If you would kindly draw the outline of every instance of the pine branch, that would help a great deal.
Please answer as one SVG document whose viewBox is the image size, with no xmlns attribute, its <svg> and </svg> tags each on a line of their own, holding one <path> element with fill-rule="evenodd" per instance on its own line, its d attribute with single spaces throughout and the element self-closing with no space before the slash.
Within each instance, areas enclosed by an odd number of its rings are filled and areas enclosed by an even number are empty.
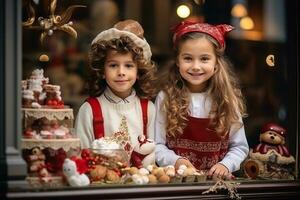
<svg viewBox="0 0 300 200">
<path fill-rule="evenodd" d="M 217 193 L 221 190 L 224 189 L 228 191 L 228 195 L 230 199 L 235 199 L 240 200 L 241 198 L 239 194 L 237 192 L 237 186 L 241 183 L 235 182 L 225 181 L 220 179 L 212 186 L 207 190 L 203 192 L 202 193 L 202 194 Z"/>
</svg>

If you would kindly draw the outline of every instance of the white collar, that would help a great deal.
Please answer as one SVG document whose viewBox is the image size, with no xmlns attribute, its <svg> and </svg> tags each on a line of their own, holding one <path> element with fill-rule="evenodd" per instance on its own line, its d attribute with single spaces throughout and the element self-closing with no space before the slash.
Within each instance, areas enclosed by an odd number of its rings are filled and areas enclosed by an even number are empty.
<svg viewBox="0 0 300 200">
<path fill-rule="evenodd" d="M 132 102 L 134 100 L 136 96 L 136 92 L 133 88 L 131 94 L 127 97 L 124 99 L 121 98 L 115 94 L 114 95 L 113 91 L 108 87 L 107 86 L 103 94 L 104 96 L 109 102 L 117 104 L 124 104 Z"/>
</svg>

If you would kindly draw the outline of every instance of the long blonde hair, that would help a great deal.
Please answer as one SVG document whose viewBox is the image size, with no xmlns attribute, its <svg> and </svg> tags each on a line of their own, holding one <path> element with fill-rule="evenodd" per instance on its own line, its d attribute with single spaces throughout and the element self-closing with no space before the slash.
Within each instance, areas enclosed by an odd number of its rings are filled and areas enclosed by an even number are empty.
<svg viewBox="0 0 300 200">
<path fill-rule="evenodd" d="M 181 44 L 187 40 L 204 37 L 210 41 L 215 48 L 216 59 L 217 61 L 215 73 L 208 81 L 206 91 L 212 102 L 211 110 L 209 114 L 210 120 L 210 128 L 214 130 L 222 137 L 228 133 L 233 123 L 241 124 L 238 119 L 246 115 L 246 108 L 242 94 L 237 80 L 232 68 L 232 66 L 228 59 L 224 56 L 224 49 L 219 48 L 215 40 L 206 34 L 196 32 L 192 32 L 182 36 L 175 47 L 175 56 L 177 57 L 180 50 Z M 181 76 L 178 68 L 174 62 L 166 68 L 166 73 L 161 73 L 166 76 L 164 79 L 163 88 L 162 88 L 166 95 L 166 97 L 162 105 L 166 113 L 166 119 L 167 125 L 166 130 L 168 136 L 175 137 L 182 134 L 187 124 L 188 111 L 190 100 L 190 92 L 186 85 L 186 81 Z"/>
</svg>

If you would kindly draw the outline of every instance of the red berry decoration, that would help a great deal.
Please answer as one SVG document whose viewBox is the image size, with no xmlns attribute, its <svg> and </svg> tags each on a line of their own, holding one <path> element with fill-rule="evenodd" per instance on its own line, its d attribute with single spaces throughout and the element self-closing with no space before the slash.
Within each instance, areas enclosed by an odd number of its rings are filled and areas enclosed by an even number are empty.
<svg viewBox="0 0 300 200">
<path fill-rule="evenodd" d="M 53 105 L 53 101 L 51 99 L 47 101 L 47 105 L 49 105 L 49 106 Z"/>
<path fill-rule="evenodd" d="M 52 103 L 53 106 L 57 106 L 58 104 L 57 100 L 53 100 Z"/>
</svg>

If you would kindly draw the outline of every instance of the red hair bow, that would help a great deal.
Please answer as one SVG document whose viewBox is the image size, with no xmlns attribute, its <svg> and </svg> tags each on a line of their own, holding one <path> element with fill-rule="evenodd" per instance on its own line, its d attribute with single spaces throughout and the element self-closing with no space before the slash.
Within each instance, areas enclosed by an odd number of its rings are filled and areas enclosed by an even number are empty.
<svg viewBox="0 0 300 200">
<path fill-rule="evenodd" d="M 185 34 L 192 32 L 196 32 L 205 33 L 209 35 L 217 41 L 219 45 L 223 48 L 225 47 L 225 37 L 226 33 L 227 33 L 234 29 L 234 27 L 230 25 L 227 24 L 213 25 L 205 23 L 194 21 L 185 20 L 176 25 L 171 28 L 171 31 L 174 33 L 173 38 L 173 44 L 175 45 L 180 37 L 181 37 Z"/>
</svg>

